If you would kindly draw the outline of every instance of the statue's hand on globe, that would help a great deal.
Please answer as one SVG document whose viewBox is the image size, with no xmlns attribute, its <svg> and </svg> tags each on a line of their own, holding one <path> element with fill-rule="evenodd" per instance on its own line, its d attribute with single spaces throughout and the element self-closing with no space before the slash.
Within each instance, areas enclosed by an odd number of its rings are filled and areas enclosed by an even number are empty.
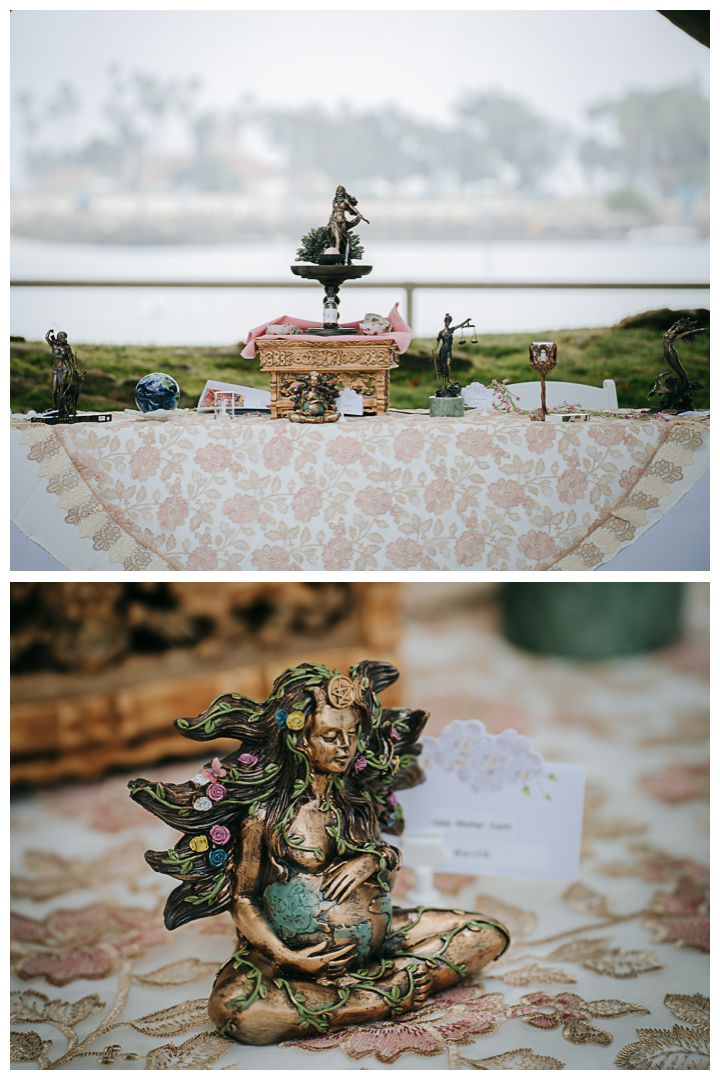
<svg viewBox="0 0 720 1080">
<path fill-rule="evenodd" d="M 342 903 L 356 887 L 372 876 L 378 869 L 378 860 L 373 854 L 366 854 L 339 864 L 328 871 L 325 876 L 323 886 L 323 895 L 326 900 L 332 900 L 338 903 Z"/>
</svg>

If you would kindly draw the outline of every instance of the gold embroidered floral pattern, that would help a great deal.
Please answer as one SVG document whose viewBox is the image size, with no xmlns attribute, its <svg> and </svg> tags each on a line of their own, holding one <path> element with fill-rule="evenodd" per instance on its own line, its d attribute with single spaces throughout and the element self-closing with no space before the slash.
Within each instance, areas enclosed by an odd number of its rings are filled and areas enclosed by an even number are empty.
<svg viewBox="0 0 720 1080">
<path fill-rule="evenodd" d="M 710 1040 L 709 1015 L 709 998 L 699 994 L 689 995 L 667 994 L 663 1003 L 680 1019 L 691 1024 L 691 1028 L 676 1024 L 670 1029 L 637 1029 L 639 1041 L 623 1048 L 614 1060 L 619 1069 L 706 1069 L 710 1068 L 709 1044 Z"/>
<path fill-rule="evenodd" d="M 563 1036 L 569 1041 L 575 1043 L 596 1042 L 607 1046 L 612 1040 L 612 1034 L 589 1023 L 590 1018 L 609 1019 L 630 1013 L 650 1013 L 645 1007 L 609 999 L 586 1002 L 576 994 L 567 992 L 552 996 L 543 991 L 523 996 L 519 1005 L 510 1007 L 509 1015 L 535 1027 L 551 1030 L 562 1025 Z"/>
<path fill-rule="evenodd" d="M 458 1055 L 456 1066 L 451 1063 L 451 1068 L 466 1065 L 476 1069 L 488 1071 L 502 1069 L 520 1070 L 524 1069 L 551 1070 L 563 1069 L 565 1064 L 555 1058 L 536 1054 L 528 1048 L 522 1048 L 497 1055 L 477 1060 Z"/>
<path fill-rule="evenodd" d="M 709 872 L 707 867 L 687 858 L 677 858 L 664 851 L 645 844 L 635 844 L 630 846 L 635 858 L 632 862 L 618 861 L 602 865 L 597 869 L 610 876 L 641 876 L 646 883 L 673 883 L 673 892 L 655 891 L 643 914 L 643 925 L 655 932 L 654 943 L 667 942 L 708 952 L 710 927 L 709 910 Z"/>
<path fill-rule="evenodd" d="M 117 972 L 123 959 L 142 955 L 151 947 L 165 942 L 168 936 L 158 912 L 149 912 L 143 909 L 97 904 L 93 904 L 77 910 L 57 910 L 41 921 L 11 912 L 11 971 L 22 980 L 43 978 L 54 986 L 63 986 L 77 979 L 102 979 Z"/>
<path fill-rule="evenodd" d="M 589 570 L 605 561 L 649 524 L 647 513 L 686 481 L 683 473 L 710 434 L 700 423 L 599 420 L 591 424 L 542 429 L 523 417 L 473 414 L 451 420 L 384 416 L 365 418 L 359 435 L 251 418 L 224 426 L 194 414 L 182 414 L 159 426 L 116 415 L 110 430 L 86 431 L 82 425 L 51 433 L 16 419 L 31 457 L 69 523 L 124 570 L 410 570 Z"/>
</svg>

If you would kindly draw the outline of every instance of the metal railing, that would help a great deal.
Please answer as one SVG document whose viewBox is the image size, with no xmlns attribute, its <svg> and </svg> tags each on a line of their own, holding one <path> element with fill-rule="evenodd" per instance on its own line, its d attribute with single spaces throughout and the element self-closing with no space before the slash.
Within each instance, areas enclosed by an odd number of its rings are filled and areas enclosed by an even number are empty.
<svg viewBox="0 0 720 1080">
<path fill-rule="evenodd" d="M 521 282 L 516 281 L 504 282 L 487 281 L 479 282 L 450 282 L 356 281 L 344 283 L 343 289 L 403 289 L 406 294 L 406 321 L 412 326 L 414 311 L 414 293 L 419 289 L 524 290 L 529 289 L 592 290 L 618 289 L 623 290 L 709 290 L 709 283 L 684 282 L 680 283 L 654 282 Z M 298 289 L 319 288 L 315 282 L 302 282 L 278 280 L 265 281 L 221 281 L 100 280 L 66 280 L 16 279 L 9 283 L 14 287 L 171 288 L 249 288 Z"/>
</svg>

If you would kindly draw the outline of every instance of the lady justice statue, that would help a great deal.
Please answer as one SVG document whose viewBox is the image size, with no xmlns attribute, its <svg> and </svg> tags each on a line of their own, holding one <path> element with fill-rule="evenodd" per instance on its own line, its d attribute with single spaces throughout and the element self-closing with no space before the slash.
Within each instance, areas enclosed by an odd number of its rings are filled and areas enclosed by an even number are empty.
<svg viewBox="0 0 720 1080">
<path fill-rule="evenodd" d="M 436 375 L 438 383 L 438 388 L 435 397 L 459 397 L 461 393 L 460 384 L 451 381 L 451 370 L 453 339 L 453 335 L 455 331 L 471 324 L 470 318 L 455 326 L 450 326 L 452 319 L 451 314 L 446 314 L 444 321 L 444 328 L 437 334 L 436 345 L 431 356 L 435 363 Z"/>
<path fill-rule="evenodd" d="M 215 759 L 186 783 L 174 785 L 140 780 L 129 783 L 132 798 L 184 835 L 172 850 L 145 853 L 150 867 L 180 880 L 164 907 L 167 928 L 229 910 L 237 928 L 237 950 L 218 973 L 208 1003 L 209 1015 L 222 1034 L 244 1043 L 265 1044 L 395 1016 L 420 1007 L 428 996 L 478 971 L 505 951 L 510 939 L 505 927 L 479 913 L 393 906 L 389 893 L 401 864 L 401 855 L 380 833 L 401 834 L 404 820 L 394 792 L 421 783 L 417 740 L 428 718 L 425 711 L 383 708 L 377 694 L 396 680 L 399 672 L 387 662 L 363 661 L 344 673 L 308 662 L 282 672 L 263 703 L 234 692 L 219 696 L 199 717 L 176 720 L 176 727 L 185 736 L 202 742 L 220 737 L 236 739 L 242 752 Z"/>
</svg>

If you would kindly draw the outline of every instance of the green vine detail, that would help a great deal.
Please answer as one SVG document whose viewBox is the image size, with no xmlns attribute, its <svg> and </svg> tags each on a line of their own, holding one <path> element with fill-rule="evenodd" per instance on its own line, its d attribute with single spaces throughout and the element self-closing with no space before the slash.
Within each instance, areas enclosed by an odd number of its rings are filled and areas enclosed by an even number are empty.
<svg viewBox="0 0 720 1080">
<path fill-rule="evenodd" d="M 467 974 L 467 966 L 455 964 L 444 955 L 450 943 L 460 932 L 466 929 L 480 931 L 486 926 L 491 926 L 497 928 L 499 924 L 486 920 L 469 919 L 452 930 L 444 932 L 440 936 L 442 944 L 439 950 L 431 955 L 419 954 L 410 950 L 394 952 L 395 957 L 404 957 L 416 959 L 433 967 L 442 962 L 461 978 Z M 418 908 L 418 918 L 411 924 L 399 931 L 394 936 L 406 936 L 409 930 L 413 928 L 420 920 L 426 908 Z"/>
<path fill-rule="evenodd" d="M 212 903 L 222 887 L 225 876 L 224 872 L 212 878 L 213 885 L 209 892 L 195 896 L 183 897 L 184 902 L 195 905 L 206 904 Z"/>
<path fill-rule="evenodd" d="M 382 998 L 389 1007 L 391 1016 L 396 1016 L 407 1010 L 407 1005 L 412 999 L 415 987 L 414 974 L 418 966 L 410 962 L 405 969 L 408 976 L 408 989 L 404 996 L 401 996 L 400 987 L 396 985 L 387 990 L 375 984 L 369 976 L 361 976 L 351 989 L 373 992 Z M 372 978 L 380 978 L 379 973 Z M 360 972 L 355 973 L 360 977 Z"/>
<path fill-rule="evenodd" d="M 341 826 L 339 813 L 336 807 L 331 806 L 335 820 L 335 825 L 326 825 L 326 830 L 336 843 L 338 854 L 343 855 L 348 851 L 360 854 L 373 854 L 378 860 L 379 866 L 376 876 L 377 883 L 383 892 L 390 892 L 390 886 L 384 876 L 384 872 L 387 868 L 387 859 L 380 849 L 370 842 L 359 846 L 346 838 L 341 837 Z"/>
<path fill-rule="evenodd" d="M 331 1005 L 322 1006 L 317 1009 L 310 1009 L 305 1004 L 305 995 L 295 992 L 288 980 L 277 978 L 273 981 L 279 989 L 284 990 L 298 1014 L 300 1028 L 305 1029 L 312 1026 L 321 1034 L 327 1031 L 334 1014 L 347 1003 L 351 990 L 347 988 L 340 988 L 338 1001 Z"/>
<path fill-rule="evenodd" d="M 164 864 L 174 867 L 171 873 L 189 874 L 192 870 L 195 856 L 190 854 L 180 856 L 176 850 L 172 849 L 166 852 L 167 859 L 162 860 Z"/>
</svg>

